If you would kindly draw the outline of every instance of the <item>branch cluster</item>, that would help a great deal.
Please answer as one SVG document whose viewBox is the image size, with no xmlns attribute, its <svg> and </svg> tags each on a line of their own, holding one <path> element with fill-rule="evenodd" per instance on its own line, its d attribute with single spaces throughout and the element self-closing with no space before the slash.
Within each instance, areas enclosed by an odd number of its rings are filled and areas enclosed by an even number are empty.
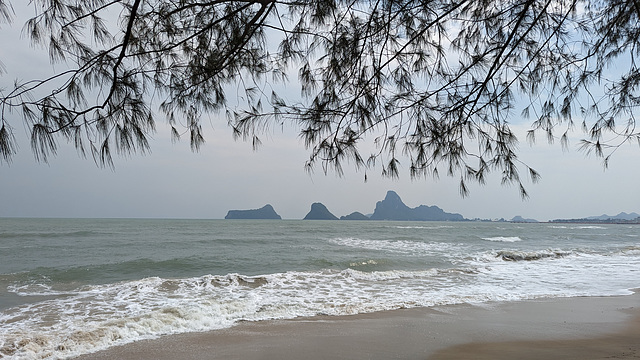
<svg viewBox="0 0 640 360">
<path fill-rule="evenodd" d="M 47 47 L 52 62 L 65 62 L 70 68 L 47 79 L 23 82 L 1 94 L 0 156 L 8 162 L 16 149 L 9 113 L 19 111 L 31 130 L 32 147 L 37 158 L 45 161 L 56 151 L 60 136 L 74 144 L 83 154 L 88 147 L 99 165 L 112 164 L 111 148 L 121 153 L 149 150 L 148 136 L 154 131 L 156 122 L 151 100 L 161 98 L 159 108 L 166 117 L 176 139 L 187 133 L 194 151 L 204 142 L 200 120 L 206 114 L 225 111 L 236 136 L 260 144 L 260 136 L 273 125 L 294 124 L 310 151 L 309 169 L 317 165 L 340 172 L 345 161 L 367 169 L 379 164 L 385 176 L 398 177 L 401 159 L 408 159 L 411 177 L 436 176 L 441 172 L 459 177 L 461 194 L 467 194 L 467 181 L 484 182 L 489 171 L 500 171 L 503 183 L 516 183 L 526 197 L 519 170 L 523 167 L 534 182 L 539 175 L 517 158 L 518 140 L 508 125 L 520 109 L 534 121 L 528 138 L 532 142 L 541 131 L 550 142 L 559 137 L 566 144 L 568 132 L 578 120 L 588 134 L 581 147 L 606 159 L 624 142 L 640 139 L 635 127 L 635 113 L 639 103 L 640 74 L 637 66 L 640 8 L 636 0 L 441 0 L 407 1 L 321 0 L 203 1 L 193 0 L 33 0 L 35 15 L 25 25 L 31 40 Z M 289 81 L 287 75 L 296 73 L 301 92 L 298 100 L 289 100 L 291 95 L 265 90 L 269 84 Z M 0 22 L 12 21 L 12 11 L 9 2 L 0 0 Z M 241 89 L 240 104 L 231 105 L 226 98 L 233 85 Z M 375 151 L 363 155 L 361 145 L 367 139 L 374 139 Z M 54 89 L 43 96 L 34 96 L 44 87 Z"/>
</svg>

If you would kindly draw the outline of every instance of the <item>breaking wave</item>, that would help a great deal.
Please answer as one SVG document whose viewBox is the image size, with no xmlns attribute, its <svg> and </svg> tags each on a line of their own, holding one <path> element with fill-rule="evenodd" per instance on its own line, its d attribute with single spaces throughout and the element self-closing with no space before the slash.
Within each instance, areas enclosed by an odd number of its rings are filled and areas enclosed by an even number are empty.
<svg viewBox="0 0 640 360">
<path fill-rule="evenodd" d="M 516 236 L 510 237 L 504 237 L 501 236 L 497 237 L 488 237 L 482 238 L 483 240 L 495 242 L 519 242 L 523 240 L 521 238 Z"/>
<path fill-rule="evenodd" d="M 532 261 L 551 258 L 561 258 L 572 254 L 571 252 L 546 250 L 544 251 L 535 251 L 531 252 L 521 251 L 500 251 L 496 254 L 496 258 L 500 258 L 506 261 Z"/>
</svg>

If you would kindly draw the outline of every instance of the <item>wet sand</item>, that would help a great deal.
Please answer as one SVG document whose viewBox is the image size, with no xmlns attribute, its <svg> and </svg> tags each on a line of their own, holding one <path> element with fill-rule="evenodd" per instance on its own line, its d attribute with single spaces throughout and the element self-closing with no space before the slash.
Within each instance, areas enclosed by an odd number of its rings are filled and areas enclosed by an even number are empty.
<svg viewBox="0 0 640 360">
<path fill-rule="evenodd" d="M 307 359 L 311 360 L 330 359 L 537 359 L 640 359 L 640 293 L 629 296 L 571 298 L 471 305 L 473 304 L 389 311 L 361 315 L 334 317 L 319 317 L 291 320 L 240 323 L 232 328 L 204 333 L 173 335 L 153 340 L 142 341 L 79 357 L 78 360 L 153 359 L 229 359 L 246 360 Z"/>
</svg>

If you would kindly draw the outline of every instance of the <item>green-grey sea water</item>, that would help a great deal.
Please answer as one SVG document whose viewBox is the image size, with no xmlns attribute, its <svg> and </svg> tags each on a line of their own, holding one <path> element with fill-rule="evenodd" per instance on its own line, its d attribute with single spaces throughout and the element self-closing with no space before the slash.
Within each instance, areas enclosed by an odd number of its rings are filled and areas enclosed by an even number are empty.
<svg viewBox="0 0 640 360">
<path fill-rule="evenodd" d="M 133 341 L 177 333 L 204 331 L 229 327 L 242 320 L 257 321 L 323 314 L 342 315 L 402 308 L 469 302 L 506 301 L 553 297 L 623 295 L 640 286 L 640 227 L 632 225 L 520 224 L 497 222 L 448 222 L 188 220 L 86 219 L 0 219 L 0 355 L 11 359 L 66 358 Z"/>
</svg>

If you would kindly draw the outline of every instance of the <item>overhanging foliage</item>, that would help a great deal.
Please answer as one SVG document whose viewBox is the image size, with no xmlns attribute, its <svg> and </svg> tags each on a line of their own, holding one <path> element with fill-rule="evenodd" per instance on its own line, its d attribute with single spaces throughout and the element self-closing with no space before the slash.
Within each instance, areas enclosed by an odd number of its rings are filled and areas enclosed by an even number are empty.
<svg viewBox="0 0 640 360">
<path fill-rule="evenodd" d="M 47 47 L 51 61 L 69 67 L 46 79 L 26 81 L 1 91 L 0 158 L 9 161 L 16 152 L 14 132 L 18 126 L 17 113 L 31 131 L 31 145 L 37 159 L 45 161 L 56 152 L 60 139 L 66 139 L 83 153 L 89 152 L 100 165 L 112 165 L 112 152 L 127 153 L 149 151 L 148 137 L 155 129 L 157 108 L 168 121 L 175 139 L 187 135 L 194 151 L 204 143 L 200 118 L 209 113 L 225 113 L 236 136 L 258 144 L 262 133 L 275 125 L 294 124 L 310 150 L 309 167 L 316 165 L 342 173 L 342 164 L 350 160 L 357 167 L 381 166 L 383 175 L 397 177 L 400 170 L 399 157 L 407 158 L 410 176 L 437 176 L 440 172 L 459 177 L 461 193 L 466 195 L 468 180 L 484 183 L 488 172 L 500 171 L 504 183 L 516 183 L 526 197 L 519 170 L 523 168 L 535 182 L 539 174 L 517 159 L 517 140 L 508 123 L 524 115 L 532 119 L 531 142 L 540 131 L 549 140 L 565 139 L 576 122 L 588 133 L 581 147 L 606 159 L 621 143 L 640 139 L 635 123 L 640 77 L 637 66 L 640 8 L 638 1 L 530 0 L 333 1 L 63 0 L 31 0 L 34 16 L 26 22 L 25 30 L 31 41 Z M 296 82 L 302 90 L 297 100 L 271 90 L 266 84 L 281 83 Z M 12 22 L 12 7 L 8 1 L 0 0 L 0 22 Z M 375 138 L 376 152 L 363 154 L 359 146 L 365 138 Z"/>
</svg>

